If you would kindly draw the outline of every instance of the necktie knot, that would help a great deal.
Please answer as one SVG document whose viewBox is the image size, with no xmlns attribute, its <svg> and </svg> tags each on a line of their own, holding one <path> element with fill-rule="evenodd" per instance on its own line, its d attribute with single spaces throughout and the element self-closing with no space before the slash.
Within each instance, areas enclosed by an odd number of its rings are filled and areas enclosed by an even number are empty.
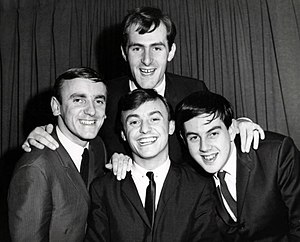
<svg viewBox="0 0 300 242">
<path fill-rule="evenodd" d="M 217 174 L 217 176 L 220 180 L 224 180 L 226 173 L 227 172 L 223 171 L 221 172 L 220 170 Z"/>
<path fill-rule="evenodd" d="M 149 179 L 150 181 L 154 181 L 154 173 L 152 172 L 147 172 L 146 175 Z"/>
</svg>

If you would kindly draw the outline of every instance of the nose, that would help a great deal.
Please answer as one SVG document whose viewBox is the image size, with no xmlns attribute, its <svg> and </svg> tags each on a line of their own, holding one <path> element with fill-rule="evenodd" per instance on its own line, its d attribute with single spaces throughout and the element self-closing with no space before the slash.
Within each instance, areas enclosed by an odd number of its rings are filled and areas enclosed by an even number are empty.
<svg viewBox="0 0 300 242">
<path fill-rule="evenodd" d="M 205 152 L 209 150 L 210 150 L 211 146 L 208 141 L 204 139 L 200 139 L 199 144 L 199 149 L 201 152 Z"/>
<path fill-rule="evenodd" d="M 92 116 L 94 116 L 96 112 L 96 110 L 93 102 L 87 102 L 87 105 L 84 111 L 85 113 L 86 114 Z"/>
<path fill-rule="evenodd" d="M 151 64 L 152 62 L 152 55 L 150 50 L 145 50 L 143 53 L 142 59 L 142 63 L 147 66 Z"/>
<path fill-rule="evenodd" d="M 140 133 L 148 133 L 151 129 L 151 125 L 146 121 L 142 121 L 141 124 L 140 129 Z"/>
</svg>

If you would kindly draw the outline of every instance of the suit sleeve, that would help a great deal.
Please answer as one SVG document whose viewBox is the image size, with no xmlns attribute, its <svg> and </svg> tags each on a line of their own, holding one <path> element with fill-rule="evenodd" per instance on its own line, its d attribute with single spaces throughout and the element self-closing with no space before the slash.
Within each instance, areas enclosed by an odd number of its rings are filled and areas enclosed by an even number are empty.
<svg viewBox="0 0 300 242">
<path fill-rule="evenodd" d="M 91 202 L 91 209 L 88 217 L 87 224 L 88 225 L 86 234 L 85 238 L 85 242 L 97 241 L 98 242 L 106 241 L 110 241 L 109 232 L 109 223 L 107 214 L 105 206 L 103 202 L 102 201 L 101 197 L 103 197 L 103 193 L 101 187 L 102 181 L 101 183 L 100 179 L 96 179 L 92 184 L 90 188 Z"/>
<path fill-rule="evenodd" d="M 281 190 L 282 196 L 287 208 L 288 208 L 290 229 L 289 234 L 290 241 L 299 241 L 300 237 L 300 155 L 299 151 L 293 142 L 291 138 L 287 137 L 283 140 L 282 146 L 279 151 L 278 160 L 279 160 L 278 175 L 278 183 Z"/>
<path fill-rule="evenodd" d="M 23 166 L 16 171 L 11 181 L 9 190 L 8 199 L 9 227 L 12 241 L 45 241 L 49 240 L 49 223 L 50 225 L 52 207 L 51 200 L 51 194 L 48 188 L 47 181 L 43 172 L 38 167 L 32 166 Z"/>
<path fill-rule="evenodd" d="M 191 232 L 192 237 L 188 241 L 205 241 L 214 242 L 212 241 L 218 242 L 222 241 L 219 231 L 217 227 L 216 219 L 214 202 L 213 195 L 214 188 L 213 181 L 209 180 L 205 185 L 202 192 L 201 196 L 198 201 L 195 213 L 193 230 Z"/>
</svg>

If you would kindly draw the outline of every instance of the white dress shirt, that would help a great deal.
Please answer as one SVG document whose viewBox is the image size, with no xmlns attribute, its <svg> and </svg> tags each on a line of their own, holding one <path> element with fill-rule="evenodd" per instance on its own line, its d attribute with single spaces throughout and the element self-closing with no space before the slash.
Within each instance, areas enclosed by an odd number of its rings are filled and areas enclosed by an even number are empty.
<svg viewBox="0 0 300 242">
<path fill-rule="evenodd" d="M 154 88 L 157 92 L 159 94 L 162 96 L 164 96 L 165 92 L 166 82 L 165 78 L 166 78 L 164 74 L 163 80 L 158 86 Z M 138 88 L 136 86 L 135 84 L 132 80 L 129 80 L 129 85 L 130 91 L 132 91 Z"/>
<path fill-rule="evenodd" d="M 225 181 L 227 185 L 229 191 L 234 200 L 237 201 L 236 188 L 236 173 L 237 161 L 236 148 L 234 144 L 234 142 L 232 146 L 232 151 L 230 156 L 228 160 L 224 166 L 220 171 L 225 171 L 226 173 L 225 177 Z M 221 193 L 223 201 L 223 202 L 226 209 L 234 221 L 236 222 L 237 220 L 236 216 L 234 215 L 222 194 Z M 216 172 L 213 177 L 215 182 L 216 187 L 220 186 L 220 181 L 218 177 Z"/>
<path fill-rule="evenodd" d="M 89 148 L 89 143 L 84 147 L 81 146 L 75 143 L 65 136 L 61 131 L 58 126 L 56 126 L 56 130 L 57 134 L 59 140 L 70 156 L 75 165 L 79 172 L 80 172 L 80 168 L 81 164 L 82 156 L 84 149 L 85 148 Z"/>
<path fill-rule="evenodd" d="M 149 183 L 149 179 L 146 175 L 147 172 L 150 171 L 140 166 L 134 162 L 131 171 L 131 175 L 132 177 L 143 205 L 144 207 L 145 205 L 146 190 Z M 154 174 L 154 178 L 156 185 L 155 207 L 156 209 L 162 189 L 164 182 L 170 167 L 170 159 L 168 158 L 164 163 L 155 169 L 151 170 Z"/>
</svg>

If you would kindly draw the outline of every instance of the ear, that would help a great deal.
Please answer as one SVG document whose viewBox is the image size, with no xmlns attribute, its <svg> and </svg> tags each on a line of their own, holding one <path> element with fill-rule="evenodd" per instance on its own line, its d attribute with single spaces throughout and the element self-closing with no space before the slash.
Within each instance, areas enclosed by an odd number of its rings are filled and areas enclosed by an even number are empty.
<svg viewBox="0 0 300 242">
<path fill-rule="evenodd" d="M 232 123 L 228 129 L 229 134 L 230 136 L 230 140 L 231 142 L 234 141 L 234 140 L 236 136 L 236 119 L 235 121 L 233 118 Z"/>
<path fill-rule="evenodd" d="M 127 56 L 125 50 L 124 51 L 123 46 L 119 47 L 121 48 L 121 51 L 123 59 L 127 62 Z"/>
<path fill-rule="evenodd" d="M 176 49 L 176 45 L 174 42 L 171 47 L 171 50 L 169 52 L 167 61 L 168 59 L 169 63 L 173 58 L 175 55 Z"/>
<path fill-rule="evenodd" d="M 169 135 L 172 135 L 174 133 L 175 129 L 175 121 L 174 120 L 170 120 L 169 123 Z"/>
<path fill-rule="evenodd" d="M 122 141 L 126 141 L 127 140 L 123 130 L 121 132 L 121 138 L 124 140 Z"/>
<path fill-rule="evenodd" d="M 55 116 L 59 116 L 61 113 L 61 109 L 60 111 L 61 106 L 59 102 L 56 97 L 52 97 L 51 99 L 51 103 L 50 103 L 53 115 Z"/>
<path fill-rule="evenodd" d="M 187 146 L 187 144 L 186 140 L 181 131 L 179 133 L 180 137 L 185 145 Z"/>
</svg>

